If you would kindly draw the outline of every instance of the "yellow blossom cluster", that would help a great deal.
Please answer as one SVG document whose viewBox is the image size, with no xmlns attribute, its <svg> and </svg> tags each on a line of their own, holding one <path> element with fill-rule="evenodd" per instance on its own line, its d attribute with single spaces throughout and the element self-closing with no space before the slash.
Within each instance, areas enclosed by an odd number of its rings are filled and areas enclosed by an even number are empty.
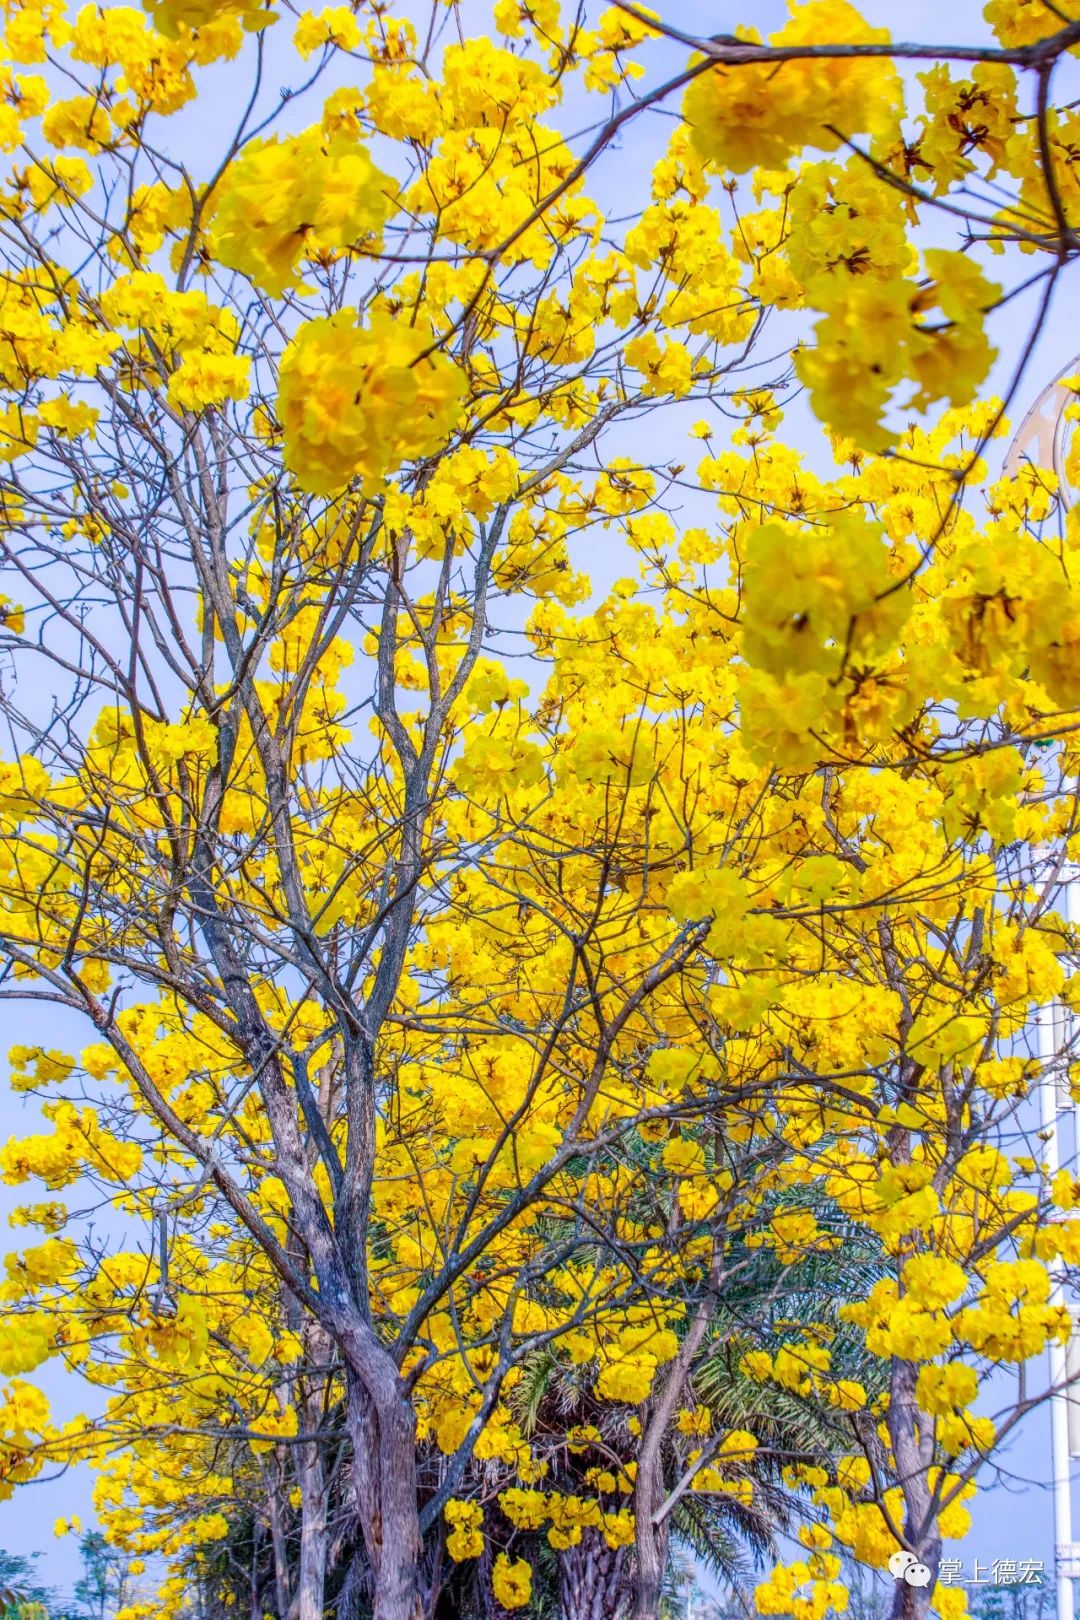
<svg viewBox="0 0 1080 1620">
<path fill-rule="evenodd" d="M 405 460 L 431 454 L 449 438 L 460 407 L 462 379 L 451 361 L 436 351 L 429 335 L 381 313 L 359 328 L 349 312 L 304 324 L 282 359 L 278 406 L 285 438 L 285 460 L 301 488 L 319 494 L 335 494 L 354 479 L 373 489 L 381 478 Z"/>
</svg>

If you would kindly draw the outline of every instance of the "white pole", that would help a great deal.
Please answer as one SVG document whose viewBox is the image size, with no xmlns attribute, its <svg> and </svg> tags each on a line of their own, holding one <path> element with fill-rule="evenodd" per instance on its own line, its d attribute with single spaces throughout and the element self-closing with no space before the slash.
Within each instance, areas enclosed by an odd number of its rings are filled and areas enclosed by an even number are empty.
<svg viewBox="0 0 1080 1620">
<path fill-rule="evenodd" d="M 1056 1391 L 1051 1398 L 1051 1427 L 1057 1620 L 1074 1620 L 1073 1593 L 1072 1569 L 1072 1529 L 1068 1402 L 1066 1390 L 1067 1354 L 1065 1345 L 1052 1341 L 1049 1348 L 1049 1367 L 1051 1384 Z M 1044 1064 L 1040 1087 L 1041 1119 L 1044 1158 L 1051 1179 L 1061 1165 L 1058 1126 L 1058 1077 L 1053 1068 L 1053 1061 L 1057 1053 L 1057 1008 L 1045 1007 L 1042 1011 L 1038 1027 L 1039 1052 Z M 1060 1266 L 1056 1264 L 1050 1270 L 1050 1305 L 1063 1306 L 1065 1302 Z M 1071 911 L 1073 883 L 1067 885 L 1066 900 Z"/>
<path fill-rule="evenodd" d="M 1072 1568 L 1073 1561 L 1069 1427 L 1069 1400 L 1065 1386 L 1070 1358 L 1065 1346 L 1052 1343 L 1049 1350 L 1051 1384 L 1061 1392 L 1051 1398 L 1052 1475 L 1053 1481 L 1057 1620 L 1074 1620 Z M 1066 412 L 1069 391 L 1063 388 L 1064 371 L 1040 396 L 1013 441 L 1003 467 L 1008 476 L 1016 476 L 1025 460 L 1058 474 L 1061 494 L 1070 505 L 1073 497 L 1063 473 L 1071 434 Z M 1046 1072 L 1056 1053 L 1059 1018 L 1058 1008 L 1045 1007 L 1038 1025 L 1038 1049 L 1045 1066 L 1040 1084 L 1041 1124 L 1045 1138 L 1044 1153 L 1051 1177 L 1060 1166 L 1058 1076 Z M 1070 922 L 1080 922 L 1080 887 L 1075 868 L 1069 866 L 1064 875 L 1064 912 Z M 1050 1304 L 1065 1305 L 1060 1264 L 1050 1267 Z M 1061 1008 L 1062 1033 L 1069 1034 Z"/>
</svg>

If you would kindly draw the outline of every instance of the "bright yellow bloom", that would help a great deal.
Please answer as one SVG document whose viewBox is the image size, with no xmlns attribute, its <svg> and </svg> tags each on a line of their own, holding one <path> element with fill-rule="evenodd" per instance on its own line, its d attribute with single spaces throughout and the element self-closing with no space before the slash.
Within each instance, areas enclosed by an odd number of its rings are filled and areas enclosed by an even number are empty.
<svg viewBox="0 0 1080 1620">
<path fill-rule="evenodd" d="M 429 335 L 385 314 L 376 314 L 367 326 L 358 327 L 349 311 L 305 324 L 287 350 L 281 364 L 278 410 L 285 432 L 285 463 L 302 489 L 321 494 L 337 493 L 354 479 L 370 490 L 404 461 L 430 454 L 446 442 L 458 418 L 464 381 L 454 364 L 433 348 Z"/>
</svg>

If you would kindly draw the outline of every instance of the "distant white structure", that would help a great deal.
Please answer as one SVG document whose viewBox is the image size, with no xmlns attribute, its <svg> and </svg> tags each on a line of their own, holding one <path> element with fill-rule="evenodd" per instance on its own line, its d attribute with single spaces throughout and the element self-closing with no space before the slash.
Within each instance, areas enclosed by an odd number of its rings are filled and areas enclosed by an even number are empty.
<svg viewBox="0 0 1080 1620">
<path fill-rule="evenodd" d="M 1063 507 L 1072 506 L 1078 497 L 1067 480 L 1065 470 L 1070 441 L 1077 424 L 1066 416 L 1066 406 L 1080 402 L 1074 391 L 1064 388 L 1064 379 L 1080 374 L 1080 356 L 1076 356 L 1043 391 L 1023 421 L 1013 440 L 1005 460 L 1005 472 L 1014 477 L 1025 462 L 1057 474 Z"/>
<path fill-rule="evenodd" d="M 1052 1344 L 1049 1351 L 1051 1386 L 1059 1392 L 1051 1397 L 1051 1426 L 1057 1620 L 1075 1620 L 1073 1581 L 1080 1577 L 1080 1543 L 1073 1541 L 1071 1461 L 1080 1457 L 1080 1336 L 1074 1315 L 1074 1330 L 1068 1346 Z M 1005 471 L 1014 477 L 1026 462 L 1057 474 L 1062 511 L 1079 498 L 1066 477 L 1066 460 L 1077 423 L 1066 416 L 1066 406 L 1079 403 L 1077 394 L 1062 385 L 1065 378 L 1080 374 L 1079 355 L 1046 387 L 1020 426 L 1005 460 Z M 1053 1061 L 1068 1039 L 1063 1008 L 1045 1008 L 1038 1027 L 1039 1054 L 1045 1066 L 1040 1089 L 1040 1108 L 1044 1158 L 1051 1176 L 1060 1168 L 1060 1118 L 1063 1104 L 1072 1106 L 1068 1091 L 1062 1099 L 1060 1077 L 1055 1074 Z M 1065 913 L 1070 922 L 1080 921 L 1080 881 L 1074 873 L 1065 883 Z M 1066 1304 L 1060 1267 L 1052 1272 L 1050 1304 Z"/>
<path fill-rule="evenodd" d="M 1050 1382 L 1056 1393 L 1051 1396 L 1051 1433 L 1057 1620 L 1074 1620 L 1073 1580 L 1080 1575 L 1080 1546 L 1072 1539 L 1071 1460 L 1080 1456 L 1080 1390 L 1068 1380 L 1080 1372 L 1080 1337 L 1075 1329 L 1067 1347 L 1052 1341 L 1049 1350 Z M 1051 1179 L 1060 1167 L 1060 1107 L 1059 1082 L 1052 1063 L 1060 1049 L 1062 1028 L 1056 1008 L 1046 1008 L 1038 1025 L 1039 1054 L 1045 1066 L 1040 1088 L 1042 1154 Z M 1050 1305 L 1066 1304 L 1060 1266 L 1051 1271 Z M 1066 901 L 1071 921 L 1078 887 L 1074 879 L 1067 884 Z"/>
</svg>

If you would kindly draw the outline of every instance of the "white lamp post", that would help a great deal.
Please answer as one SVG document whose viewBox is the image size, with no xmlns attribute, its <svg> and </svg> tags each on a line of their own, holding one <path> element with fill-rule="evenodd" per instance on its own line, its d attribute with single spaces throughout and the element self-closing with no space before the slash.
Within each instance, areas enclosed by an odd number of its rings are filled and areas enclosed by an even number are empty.
<svg viewBox="0 0 1080 1620">
<path fill-rule="evenodd" d="M 1068 1385 L 1071 1362 L 1080 1370 L 1080 1344 L 1074 1331 L 1067 1347 L 1053 1340 L 1049 1349 L 1049 1372 L 1053 1393 L 1050 1404 L 1057 1620 L 1074 1620 L 1073 1577 L 1080 1574 L 1077 1555 L 1080 1551 L 1073 1542 L 1071 1490 L 1071 1458 L 1079 1453 L 1070 1442 L 1080 1439 L 1080 1403 Z M 1060 1166 L 1058 1077 L 1054 1071 L 1054 1060 L 1059 1050 L 1057 1007 L 1044 1008 L 1038 1027 L 1039 1054 L 1043 1061 L 1043 1073 L 1040 1082 L 1040 1104 L 1043 1145 L 1042 1154 L 1051 1179 Z M 1058 1307 L 1066 1304 L 1060 1266 L 1056 1264 L 1050 1270 L 1050 1304 Z M 1075 886 L 1070 882 L 1067 893 L 1071 902 Z"/>
<path fill-rule="evenodd" d="M 1080 1577 L 1080 1544 L 1073 1542 L 1071 1487 L 1071 1460 L 1080 1457 L 1080 1340 L 1075 1320 L 1068 1346 L 1052 1343 L 1049 1350 L 1051 1387 L 1057 1392 L 1051 1397 L 1051 1436 L 1057 1620 L 1075 1620 L 1073 1581 Z M 1080 371 L 1080 360 L 1077 356 L 1042 393 L 1020 427 L 1005 460 L 1005 473 L 1015 476 L 1025 462 L 1057 473 L 1062 506 L 1072 505 L 1075 496 L 1064 476 L 1070 441 L 1076 425 L 1066 416 L 1066 406 L 1076 403 L 1076 394 L 1064 387 L 1061 380 Z M 1044 1066 L 1040 1086 L 1040 1108 L 1044 1158 L 1051 1178 L 1060 1167 L 1060 1081 L 1054 1061 L 1067 1043 L 1066 1009 L 1054 1005 L 1044 1009 L 1038 1025 L 1038 1050 Z M 1080 881 L 1071 871 L 1064 881 L 1065 914 L 1070 923 L 1080 919 Z M 1059 1263 L 1050 1269 L 1050 1304 L 1065 1305 L 1062 1269 Z"/>
</svg>

